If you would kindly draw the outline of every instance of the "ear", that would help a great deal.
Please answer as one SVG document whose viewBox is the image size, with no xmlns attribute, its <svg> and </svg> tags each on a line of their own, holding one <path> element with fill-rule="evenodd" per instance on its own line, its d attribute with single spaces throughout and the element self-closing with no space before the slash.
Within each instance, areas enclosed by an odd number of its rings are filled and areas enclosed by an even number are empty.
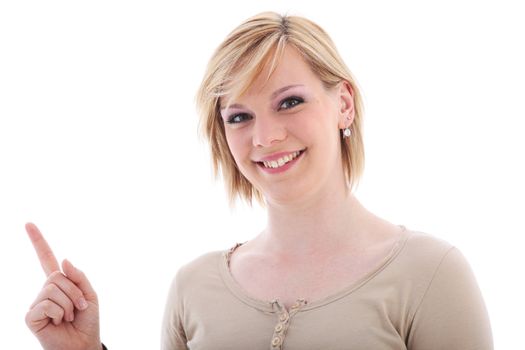
<svg viewBox="0 0 525 350">
<path fill-rule="evenodd" d="M 339 85 L 338 89 L 339 113 L 339 128 L 342 129 L 349 127 L 352 123 L 354 119 L 355 114 L 354 92 L 351 85 L 346 81 L 342 81 Z"/>
</svg>

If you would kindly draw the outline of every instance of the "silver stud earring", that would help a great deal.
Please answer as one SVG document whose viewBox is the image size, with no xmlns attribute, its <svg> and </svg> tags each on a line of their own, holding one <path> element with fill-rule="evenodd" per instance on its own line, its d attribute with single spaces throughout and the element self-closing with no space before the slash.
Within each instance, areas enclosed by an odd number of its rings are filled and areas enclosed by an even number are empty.
<svg viewBox="0 0 525 350">
<path fill-rule="evenodd" d="M 349 138 L 351 135 L 351 131 L 349 127 L 348 127 L 344 129 L 343 132 L 343 138 Z"/>
</svg>

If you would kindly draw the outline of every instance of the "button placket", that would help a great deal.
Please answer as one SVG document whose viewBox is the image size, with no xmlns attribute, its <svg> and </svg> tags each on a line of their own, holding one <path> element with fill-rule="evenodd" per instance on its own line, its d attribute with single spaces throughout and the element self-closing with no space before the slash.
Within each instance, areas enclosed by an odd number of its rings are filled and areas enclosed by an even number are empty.
<svg viewBox="0 0 525 350">
<path fill-rule="evenodd" d="M 283 323 L 287 322 L 289 319 L 289 315 L 287 311 L 285 309 L 284 312 L 281 313 L 279 317 L 279 321 Z"/>
<path fill-rule="evenodd" d="M 272 348 L 275 349 L 280 349 L 281 347 L 282 342 L 282 338 L 279 336 L 274 336 L 272 340 Z"/>
<path fill-rule="evenodd" d="M 279 321 L 275 327 L 271 342 L 271 350 L 282 350 L 284 340 L 291 321 L 291 317 L 297 313 L 300 309 L 307 302 L 303 299 L 298 299 L 290 308 L 290 312 L 283 307 L 277 299 L 271 302 L 277 305 L 281 311 L 278 318 Z"/>
<path fill-rule="evenodd" d="M 285 308 L 281 308 L 281 312 L 279 316 L 279 321 L 274 329 L 274 333 L 272 337 L 271 346 L 271 350 L 278 350 L 282 349 L 282 344 L 289 324 L 290 316 Z"/>
</svg>

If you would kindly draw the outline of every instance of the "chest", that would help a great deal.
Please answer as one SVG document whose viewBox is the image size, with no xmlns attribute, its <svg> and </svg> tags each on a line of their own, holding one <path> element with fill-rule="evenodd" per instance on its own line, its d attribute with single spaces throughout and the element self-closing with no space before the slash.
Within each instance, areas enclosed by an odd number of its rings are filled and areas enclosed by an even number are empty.
<svg viewBox="0 0 525 350">
<path fill-rule="evenodd" d="M 253 298 L 266 301 L 277 299 L 288 309 L 300 298 L 304 299 L 308 302 L 316 301 L 356 284 L 364 278 L 380 264 L 384 255 L 380 253 L 351 256 L 344 255 L 321 259 L 306 260 L 299 260 L 285 259 L 277 260 L 265 257 L 247 256 L 232 257 L 230 264 L 230 271 L 233 277 L 245 292 Z"/>
<path fill-rule="evenodd" d="M 397 327 L 396 314 L 388 307 L 391 303 L 381 299 L 369 297 L 367 292 L 358 293 L 314 309 L 300 311 L 290 316 L 286 321 L 289 325 L 286 332 L 282 333 L 283 350 L 299 349 L 303 350 L 326 349 L 342 350 L 357 349 L 373 349 L 406 350 L 404 342 L 405 333 L 398 331 L 404 327 Z M 188 338 L 188 348 L 193 350 L 202 349 L 269 349 L 276 334 L 275 332 L 281 321 L 279 312 L 275 313 L 263 312 L 239 303 L 235 298 L 221 298 L 221 303 L 206 302 L 202 307 L 192 305 L 192 318 L 198 320 L 197 325 L 192 324 L 184 327 Z"/>
</svg>

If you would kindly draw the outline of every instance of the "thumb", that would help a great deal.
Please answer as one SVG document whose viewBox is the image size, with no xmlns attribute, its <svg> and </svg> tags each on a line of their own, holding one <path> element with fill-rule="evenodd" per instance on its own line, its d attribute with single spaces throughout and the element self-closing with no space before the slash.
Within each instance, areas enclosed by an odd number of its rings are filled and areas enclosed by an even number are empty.
<svg viewBox="0 0 525 350">
<path fill-rule="evenodd" d="M 71 262 L 66 259 L 64 259 L 62 263 L 62 269 L 67 278 L 68 278 L 77 285 L 84 295 L 87 301 L 97 302 L 97 297 L 96 293 L 84 273 L 73 265 Z"/>
</svg>

